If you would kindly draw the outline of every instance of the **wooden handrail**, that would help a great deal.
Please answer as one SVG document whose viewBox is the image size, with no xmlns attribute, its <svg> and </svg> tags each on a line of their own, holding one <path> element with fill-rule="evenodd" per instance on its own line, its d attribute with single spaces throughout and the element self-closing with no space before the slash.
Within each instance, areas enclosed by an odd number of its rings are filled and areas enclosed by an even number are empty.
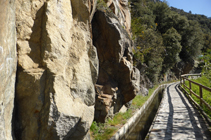
<svg viewBox="0 0 211 140">
<path fill-rule="evenodd" d="M 200 87 L 201 87 L 206 90 L 210 92 L 211 92 L 211 88 L 205 86 L 199 83 L 193 81 L 185 77 L 181 77 L 183 78 L 194 84 L 199 86 Z"/>
<path fill-rule="evenodd" d="M 181 75 L 181 77 L 188 76 L 201 76 L 201 73 L 197 74 L 185 74 Z"/>
<path fill-rule="evenodd" d="M 203 98 L 203 89 L 207 90 L 207 91 L 211 92 L 211 88 L 207 87 L 203 85 L 193 81 L 187 78 L 189 76 L 201 76 L 201 74 L 183 74 L 185 75 L 181 75 L 180 80 L 180 82 L 181 88 L 182 86 L 187 88 L 188 90 L 189 88 L 189 92 L 187 92 L 183 87 L 183 89 L 188 93 L 190 94 L 188 95 L 193 95 L 199 99 L 200 101 L 200 106 L 204 105 L 203 104 L 211 111 L 211 107 Z M 195 85 L 199 86 L 199 95 L 197 95 L 194 91 L 193 93 L 191 86 L 192 88 L 191 83 L 195 84 Z M 189 87 L 186 85 L 185 84 L 185 80 L 189 81 Z"/>
</svg>

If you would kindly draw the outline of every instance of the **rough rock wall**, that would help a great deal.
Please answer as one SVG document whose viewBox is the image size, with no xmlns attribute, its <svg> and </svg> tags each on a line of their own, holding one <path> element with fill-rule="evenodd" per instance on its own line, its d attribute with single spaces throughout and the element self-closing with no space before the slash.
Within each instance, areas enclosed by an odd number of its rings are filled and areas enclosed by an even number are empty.
<svg viewBox="0 0 211 140">
<path fill-rule="evenodd" d="M 131 15 L 128 4 L 128 0 L 104 0 L 107 4 L 107 5 L 113 12 L 117 17 L 121 25 L 125 27 L 125 29 L 130 36 L 131 34 Z"/>
<path fill-rule="evenodd" d="M 97 97 L 96 95 L 95 116 L 95 120 L 100 122 L 104 122 L 107 117 L 119 111 L 122 106 L 132 100 L 136 95 L 139 92 L 140 74 L 139 70 L 133 67 L 132 52 L 131 40 L 126 30 L 122 26 L 117 17 L 114 13 L 108 10 L 106 11 L 102 9 L 97 11 L 94 16 L 92 23 L 93 33 L 93 42 L 97 49 L 99 61 L 99 75 L 96 87 Z"/>
<path fill-rule="evenodd" d="M 130 36 L 130 14 L 127 5 L 127 0 L 122 0 L 106 1 L 112 12 L 107 12 L 97 11 L 92 23 L 93 33 L 90 21 L 95 10 L 96 0 L 90 0 L 86 1 L 82 0 L 15 0 L 5 1 L 0 1 L 0 86 L 0 139 L 34 140 L 45 139 L 43 140 L 74 139 L 89 139 L 89 134 L 87 133 L 94 118 L 94 111 L 97 119 L 104 121 L 107 116 L 119 111 L 122 106 L 132 100 L 139 91 L 140 75 L 139 71 L 133 67 L 132 52 Z M 96 45 L 97 49 L 93 46 L 92 41 Z M 15 90 L 15 101 L 14 98 L 14 88 Z M 97 86 L 93 86 L 97 81 Z M 95 105 L 95 97 L 97 100 Z M 12 133 L 14 129 L 14 136 Z"/>
<path fill-rule="evenodd" d="M 16 55 L 16 51 L 15 24 L 15 9 L 14 0 L 2 0 L 4 1 L 0 1 L 0 52 L 0 139 L 3 140 L 12 140 L 12 118 L 14 103 L 14 89 L 15 85 L 16 65 L 17 61 Z"/>
<path fill-rule="evenodd" d="M 86 136 L 94 117 L 95 91 L 94 86 L 98 73 L 98 61 L 96 49 L 92 44 L 90 29 L 89 13 L 90 9 L 90 1 L 78 0 L 16 0 L 16 17 L 18 64 L 16 90 L 15 124 L 15 137 L 22 140 L 37 139 L 53 140 L 64 139 L 84 139 Z"/>
</svg>

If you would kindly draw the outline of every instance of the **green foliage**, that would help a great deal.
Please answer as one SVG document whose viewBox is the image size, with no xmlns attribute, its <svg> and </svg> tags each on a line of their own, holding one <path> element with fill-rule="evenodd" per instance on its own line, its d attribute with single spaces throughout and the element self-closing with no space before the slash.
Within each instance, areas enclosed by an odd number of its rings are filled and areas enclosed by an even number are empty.
<svg viewBox="0 0 211 140">
<path fill-rule="evenodd" d="M 146 101 L 147 101 L 154 91 L 158 86 L 159 85 L 155 85 L 153 88 L 149 89 L 149 91 L 148 96 L 137 95 L 133 100 L 132 103 L 132 105 L 135 109 L 140 108 L 143 106 Z"/>
<path fill-rule="evenodd" d="M 102 11 L 108 14 L 111 14 L 112 12 L 112 10 L 108 7 L 106 2 L 103 0 L 97 0 L 97 9 Z"/>
<path fill-rule="evenodd" d="M 147 76 L 149 77 L 152 82 L 156 83 L 158 80 L 159 73 L 160 73 L 162 69 L 162 65 L 163 61 L 162 54 L 164 51 L 163 40 L 161 35 L 152 29 L 148 28 L 150 29 L 145 30 L 142 39 L 141 37 L 138 45 L 143 47 L 140 49 L 144 51 L 140 51 L 143 53 L 144 57 L 144 63 L 146 63 L 148 67 L 147 71 L 146 72 Z"/>
<path fill-rule="evenodd" d="M 150 0 L 131 0 L 132 29 L 133 37 L 135 43 L 134 54 L 134 65 L 138 64 L 138 62 L 147 64 L 148 68 L 146 71 L 147 76 L 149 77 L 152 82 L 156 83 L 161 75 L 172 69 L 175 65 L 177 63 L 181 60 L 188 63 L 197 58 L 201 53 L 201 48 L 204 53 L 209 49 L 211 49 L 211 24 L 211 20 L 205 17 L 206 16 L 193 15 L 189 13 L 185 13 L 184 11 L 179 11 L 174 8 L 168 6 L 167 2 L 153 2 Z M 204 30 L 208 29 L 208 31 Z"/>
<path fill-rule="evenodd" d="M 186 51 L 187 55 L 192 56 L 190 57 L 196 58 L 201 52 L 202 47 L 203 49 L 202 43 L 203 45 L 203 34 L 201 28 L 199 26 L 198 22 L 194 21 L 189 21 L 189 25 L 182 35 L 182 40 L 181 45 L 183 46 L 183 50 L 181 51 Z M 181 55 L 182 59 L 188 56 L 182 56 Z"/>
<path fill-rule="evenodd" d="M 107 5 L 104 0 L 97 0 L 97 5 L 98 7 L 102 7 L 107 8 Z"/>
<path fill-rule="evenodd" d="M 154 4 L 152 8 L 153 14 L 156 16 L 155 21 L 157 24 L 158 22 L 158 28 L 157 26 L 158 30 L 162 33 L 161 34 L 165 33 L 168 29 L 172 27 L 172 22 L 170 21 L 170 17 L 172 16 L 168 16 L 171 14 L 171 11 L 169 7 L 166 3 L 160 2 L 158 2 Z"/>
<path fill-rule="evenodd" d="M 209 78 L 209 83 L 211 83 L 211 50 L 208 50 L 208 53 L 204 55 L 202 59 L 204 60 L 203 73 L 206 77 L 208 80 Z"/>
<path fill-rule="evenodd" d="M 203 85 L 211 88 L 211 84 L 209 80 L 206 76 L 203 76 L 197 79 L 193 80 L 194 81 Z M 203 98 L 210 106 L 211 104 L 211 92 L 206 91 L 208 90 L 203 90 Z M 199 86 L 198 86 L 194 84 L 193 83 L 191 87 L 194 92 L 198 95 L 199 95 Z M 211 113 L 208 108 L 204 105 L 203 104 L 202 108 L 210 117 L 211 119 Z M 200 104 L 200 100 L 196 97 L 193 95 L 191 95 L 192 98 L 199 104 Z M 189 86 L 189 82 L 187 81 L 184 83 L 188 86 Z M 186 87 L 185 89 L 188 91 L 189 91 Z"/>
<path fill-rule="evenodd" d="M 183 15 L 187 17 L 189 21 L 190 20 L 194 20 L 199 22 L 200 26 L 205 34 L 207 34 L 211 35 L 211 18 L 207 18 L 207 17 L 203 15 L 193 14 L 185 12 L 182 10 L 172 7 L 171 6 L 171 10 L 176 12 L 179 13 L 181 14 L 179 15 Z"/>
<path fill-rule="evenodd" d="M 100 124 L 102 123 L 97 124 L 96 121 L 93 121 L 92 126 L 91 124 L 90 130 L 91 130 L 93 134 L 97 134 L 101 129 L 102 126 L 104 126 Z"/>
<path fill-rule="evenodd" d="M 120 112 L 115 115 L 113 119 L 108 119 L 108 122 L 107 123 L 112 126 L 115 126 L 121 124 L 121 125 L 125 124 L 127 120 L 131 117 L 132 117 L 132 116 L 134 112 L 135 111 L 130 109 L 128 110 L 124 113 L 122 113 Z"/>
<path fill-rule="evenodd" d="M 202 50 L 203 53 L 209 52 L 207 51 L 211 50 L 211 35 L 207 34 L 204 34 L 203 38 L 204 42 Z"/>
<path fill-rule="evenodd" d="M 96 123 L 94 120 L 90 128 L 91 134 L 94 139 L 95 140 L 103 140 L 111 138 L 117 130 L 117 128 L 113 127 L 109 127 L 108 125 L 101 123 Z"/>
<path fill-rule="evenodd" d="M 164 58 L 163 68 L 163 72 L 165 72 L 170 68 L 172 68 L 178 61 L 179 63 L 180 57 L 179 59 L 179 54 L 182 48 L 181 43 L 180 45 L 181 36 L 177 31 L 177 30 L 172 27 L 173 28 L 168 29 L 164 35 L 163 33 L 163 42 L 165 47 Z"/>
<path fill-rule="evenodd" d="M 141 35 L 141 34 L 144 29 L 144 27 L 140 24 L 141 22 L 141 18 L 137 17 L 139 18 L 134 18 L 131 20 L 132 32 L 133 34 L 139 36 L 137 35 Z M 133 36 L 133 41 L 135 38 L 135 36 Z"/>
</svg>

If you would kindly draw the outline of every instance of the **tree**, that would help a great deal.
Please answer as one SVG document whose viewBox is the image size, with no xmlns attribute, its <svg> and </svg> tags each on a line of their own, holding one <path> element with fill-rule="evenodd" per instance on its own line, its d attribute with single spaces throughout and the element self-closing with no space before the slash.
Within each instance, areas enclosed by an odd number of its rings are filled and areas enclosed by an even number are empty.
<svg viewBox="0 0 211 140">
<path fill-rule="evenodd" d="M 152 82 L 156 83 L 158 81 L 158 77 L 162 69 L 162 65 L 163 61 L 162 55 L 164 50 L 163 44 L 162 37 L 160 33 L 158 33 L 152 29 L 148 28 L 150 29 L 145 30 L 143 33 L 142 37 L 138 38 L 141 40 L 136 40 L 139 42 L 139 46 L 141 46 L 141 48 L 139 51 L 145 52 L 144 54 L 143 52 L 144 60 L 143 62 L 147 64 L 148 68 L 146 71 L 146 74 Z"/>
<path fill-rule="evenodd" d="M 187 22 L 189 23 L 189 25 L 184 31 L 181 35 L 182 35 L 181 45 L 183 46 L 182 50 L 180 54 L 180 56 L 185 62 L 189 57 L 196 58 L 201 52 L 202 47 L 203 49 L 203 34 L 201 29 L 197 21 L 193 21 L 191 20 Z"/>
<path fill-rule="evenodd" d="M 211 50 L 208 50 L 206 54 L 203 56 L 204 62 L 205 63 L 203 67 L 203 73 L 209 80 L 211 83 Z"/>
<path fill-rule="evenodd" d="M 202 50 L 203 54 L 204 53 L 211 49 L 211 35 L 207 34 L 204 34 L 203 38 L 204 42 Z"/>
<path fill-rule="evenodd" d="M 163 68 L 163 72 L 165 72 L 169 69 L 173 67 L 178 61 L 179 63 L 180 57 L 179 59 L 179 54 L 182 48 L 181 43 L 180 45 L 181 36 L 177 31 L 177 30 L 172 27 L 173 28 L 168 29 L 164 35 L 163 33 L 163 43 L 165 47 L 164 57 Z"/>
<path fill-rule="evenodd" d="M 171 11 L 168 5 L 167 4 L 167 3 L 162 2 L 158 2 L 154 4 L 154 7 L 152 7 L 153 14 L 157 17 L 155 19 L 155 23 L 159 24 L 158 25 L 157 28 L 161 33 L 161 34 L 165 33 L 168 29 L 172 27 L 171 23 L 169 21 L 169 15 L 171 12 Z"/>
</svg>

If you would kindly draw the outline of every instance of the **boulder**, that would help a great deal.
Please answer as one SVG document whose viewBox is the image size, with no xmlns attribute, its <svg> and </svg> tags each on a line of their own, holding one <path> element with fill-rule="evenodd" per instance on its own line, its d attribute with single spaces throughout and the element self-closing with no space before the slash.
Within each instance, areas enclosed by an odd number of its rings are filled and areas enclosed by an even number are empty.
<svg viewBox="0 0 211 140">
<path fill-rule="evenodd" d="M 153 88 L 153 84 L 147 76 L 146 74 L 141 74 L 140 79 L 140 86 L 142 86 L 148 89 L 151 88 Z"/>
<path fill-rule="evenodd" d="M 148 90 L 148 89 L 143 86 L 140 86 L 140 92 L 142 96 L 148 96 L 149 91 Z"/>
<path fill-rule="evenodd" d="M 94 85 L 97 80 L 98 70 L 98 61 L 96 48 L 92 44 L 90 29 L 90 1 L 76 0 L 65 0 L 61 1 L 53 0 L 49 1 L 45 0 L 34 1 L 28 0 L 16 0 L 16 19 L 17 37 L 18 59 L 18 64 L 16 90 L 16 104 L 14 125 L 15 129 L 15 138 L 23 140 L 35 139 L 55 140 L 64 139 L 62 140 L 77 139 L 89 139 L 88 131 L 94 118 L 95 92 Z"/>
<path fill-rule="evenodd" d="M 0 1 L 0 50 L 0 139 L 3 140 L 11 140 L 13 139 L 12 128 L 12 121 L 14 105 L 15 86 L 16 70 L 17 63 L 16 48 L 16 42 L 15 21 L 15 1 L 13 0 L 7 1 L 9 0 L 2 0 L 4 1 Z"/>
<path fill-rule="evenodd" d="M 119 112 L 124 113 L 126 112 L 128 108 L 124 105 L 123 105 L 119 111 Z"/>
</svg>

